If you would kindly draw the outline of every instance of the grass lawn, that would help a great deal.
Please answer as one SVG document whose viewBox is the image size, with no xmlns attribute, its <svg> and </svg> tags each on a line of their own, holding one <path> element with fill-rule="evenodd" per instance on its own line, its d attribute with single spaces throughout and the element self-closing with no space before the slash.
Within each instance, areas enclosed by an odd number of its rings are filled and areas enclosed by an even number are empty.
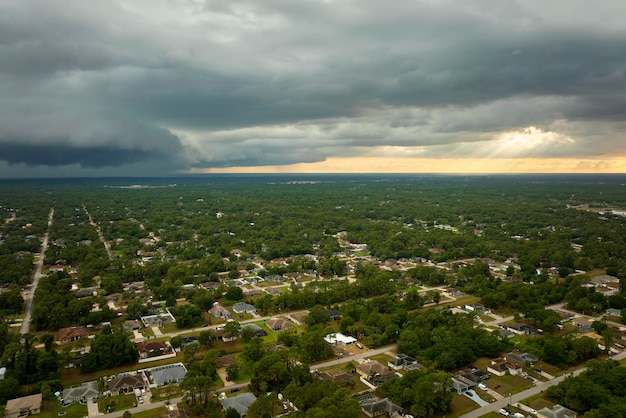
<svg viewBox="0 0 626 418">
<path fill-rule="evenodd" d="M 452 399 L 451 406 L 451 410 L 446 416 L 450 418 L 458 417 L 480 407 L 473 401 L 466 396 L 462 395 L 454 394 Z"/>
<path fill-rule="evenodd" d="M 549 401 L 544 398 L 544 393 L 539 393 L 531 397 L 524 399 L 521 403 L 533 408 L 533 409 L 538 410 L 545 407 L 551 407 L 555 404 Z"/>
<path fill-rule="evenodd" d="M 473 363 L 474 367 L 475 367 L 484 371 L 486 371 L 488 366 L 491 364 L 491 359 L 487 358 L 480 358 Z"/>
<path fill-rule="evenodd" d="M 479 302 L 481 298 L 469 295 L 464 295 L 453 302 L 455 306 L 462 305 L 470 304 L 475 302 Z M 442 304 L 440 301 L 440 305 Z M 446 303 L 448 302 L 443 302 Z"/>
<path fill-rule="evenodd" d="M 373 360 L 376 360 L 380 362 L 385 365 L 386 365 L 389 360 L 393 359 L 394 358 L 384 353 L 381 353 L 381 354 L 369 357 L 370 358 Z"/>
<path fill-rule="evenodd" d="M 164 334 L 180 331 L 181 330 L 177 327 L 176 323 L 166 323 L 161 327 L 160 328 L 161 332 Z"/>
<path fill-rule="evenodd" d="M 537 361 L 539 362 L 535 363 L 535 367 L 539 367 L 544 371 L 555 377 L 562 375 L 564 372 L 563 370 L 555 366 L 549 364 L 542 361 Z"/>
<path fill-rule="evenodd" d="M 165 400 L 169 398 L 178 396 L 182 393 L 178 384 L 172 384 L 164 387 L 156 388 L 151 389 L 151 399 L 153 402 Z"/>
<path fill-rule="evenodd" d="M 62 407 L 59 401 L 55 401 L 52 405 L 46 405 L 38 416 L 42 418 L 57 418 L 59 413 L 65 412 L 64 418 L 82 418 L 87 415 L 87 406 L 82 404 L 78 403 L 73 404 L 67 407 Z"/>
<path fill-rule="evenodd" d="M 136 396 L 132 393 L 131 394 L 127 394 L 109 397 L 101 398 L 98 401 L 98 407 L 101 412 L 110 412 L 123 410 L 131 408 L 135 406 L 137 402 Z"/>
<path fill-rule="evenodd" d="M 506 375 L 501 377 L 493 375 L 488 382 L 489 382 L 488 386 L 504 396 L 508 396 L 510 392 L 514 394 L 520 392 L 529 388 L 533 386 L 529 381 L 524 378 L 520 376 Z"/>
<path fill-rule="evenodd" d="M 243 383 L 248 381 L 251 379 L 251 375 L 242 369 L 239 373 L 236 379 L 233 380 L 234 383 L 237 384 Z"/>
<path fill-rule="evenodd" d="M 145 411 L 140 412 L 132 413 L 132 417 L 135 418 L 155 418 L 160 417 L 166 414 L 167 414 L 168 411 L 166 407 L 159 407 L 161 408 L 157 408 Z"/>
</svg>

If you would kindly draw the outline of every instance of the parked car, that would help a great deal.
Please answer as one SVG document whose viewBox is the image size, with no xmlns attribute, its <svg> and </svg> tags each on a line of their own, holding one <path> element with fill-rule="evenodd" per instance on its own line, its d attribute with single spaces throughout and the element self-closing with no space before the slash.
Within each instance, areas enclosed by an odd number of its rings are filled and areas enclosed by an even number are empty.
<svg viewBox="0 0 626 418">
<path fill-rule="evenodd" d="M 486 385 L 482 382 L 477 385 L 479 389 L 486 391 L 488 389 Z"/>
<path fill-rule="evenodd" d="M 509 411 L 503 408 L 499 410 L 499 413 L 504 416 L 508 417 L 510 415 Z"/>
<path fill-rule="evenodd" d="M 537 411 L 535 409 L 531 408 L 529 408 L 528 412 L 532 415 L 537 415 Z"/>
</svg>

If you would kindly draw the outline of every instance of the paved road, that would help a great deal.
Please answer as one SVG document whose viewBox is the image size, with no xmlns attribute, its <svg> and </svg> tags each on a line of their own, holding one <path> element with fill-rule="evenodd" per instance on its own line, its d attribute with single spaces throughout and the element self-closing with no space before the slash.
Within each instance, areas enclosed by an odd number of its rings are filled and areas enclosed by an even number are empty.
<svg viewBox="0 0 626 418">
<path fill-rule="evenodd" d="M 527 398 L 542 392 L 548 388 L 561 382 L 570 374 L 564 374 L 550 381 L 538 383 L 534 387 L 508 397 L 508 396 L 500 400 L 470 412 L 461 416 L 460 418 L 478 418 L 491 412 L 495 412 L 502 408 L 507 406 L 510 402 L 513 404 L 517 403 Z M 621 360 L 626 358 L 626 351 L 612 357 L 616 360 Z M 570 375 L 577 376 L 587 369 L 583 367 L 571 373 Z"/>
<path fill-rule="evenodd" d="M 105 239 L 98 224 L 95 223 L 91 215 L 88 211 L 86 207 L 83 202 L 82 206 L 84 211 L 87 215 L 89 219 L 90 223 L 95 229 L 99 237 L 105 248 L 108 258 L 112 260 L 113 256 L 110 249 L 110 245 Z"/>
<path fill-rule="evenodd" d="M 26 308 L 20 332 L 21 334 L 25 334 L 29 332 L 33 305 L 33 300 L 39 281 L 42 276 L 42 270 L 49 239 L 49 230 L 52 224 L 54 212 L 54 208 L 51 208 L 48 218 L 48 229 L 44 235 L 38 261 L 35 267 L 32 284 L 30 290 L 25 296 Z"/>
</svg>

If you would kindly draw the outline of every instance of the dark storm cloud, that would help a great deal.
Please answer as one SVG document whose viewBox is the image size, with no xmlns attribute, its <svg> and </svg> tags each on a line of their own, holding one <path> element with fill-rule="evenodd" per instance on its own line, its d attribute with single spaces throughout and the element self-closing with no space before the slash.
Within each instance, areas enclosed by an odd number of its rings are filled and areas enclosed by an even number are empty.
<svg viewBox="0 0 626 418">
<path fill-rule="evenodd" d="M 129 166 L 146 161 L 160 161 L 170 169 L 284 164 L 319 161 L 331 156 L 369 155 L 380 147 L 404 148 L 436 156 L 467 155 L 463 144 L 497 140 L 499 134 L 535 126 L 547 133 L 543 138 L 547 145 L 535 148 L 548 156 L 578 156 L 600 151 L 608 155 L 619 149 L 621 122 L 626 114 L 626 31 L 620 18 L 626 13 L 626 5 L 615 0 L 594 4 L 584 1 L 412 1 L 388 3 L 376 1 L 184 1 L 146 0 L 99 2 L 79 2 L 68 0 L 28 0 L 0 3 L 0 139 L 0 160 L 29 165 L 73 165 L 98 168 Z M 69 151 L 70 156 L 37 160 L 27 152 L 31 146 Z"/>
<path fill-rule="evenodd" d="M 74 147 L 63 144 L 43 144 L 33 145 L 8 142 L 2 145 L 2 159 L 10 164 L 18 164 L 55 166 L 77 164 L 83 167 L 94 168 L 100 168 L 110 166 L 118 166 L 135 163 L 154 158 L 156 153 L 150 151 L 133 149 L 118 149 L 102 146 L 80 147 Z"/>
</svg>

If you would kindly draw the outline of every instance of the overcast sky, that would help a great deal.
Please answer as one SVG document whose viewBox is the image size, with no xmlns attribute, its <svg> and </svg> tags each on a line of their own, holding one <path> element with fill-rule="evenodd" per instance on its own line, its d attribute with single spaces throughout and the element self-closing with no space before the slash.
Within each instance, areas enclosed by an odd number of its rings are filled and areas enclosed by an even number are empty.
<svg viewBox="0 0 626 418">
<path fill-rule="evenodd" d="M 0 177 L 152 175 L 193 172 L 290 171 L 313 172 L 430 172 L 539 171 L 626 172 L 626 3 L 622 0 L 461 0 L 457 1 L 287 0 L 97 0 L 1 0 L 0 5 Z"/>
</svg>

